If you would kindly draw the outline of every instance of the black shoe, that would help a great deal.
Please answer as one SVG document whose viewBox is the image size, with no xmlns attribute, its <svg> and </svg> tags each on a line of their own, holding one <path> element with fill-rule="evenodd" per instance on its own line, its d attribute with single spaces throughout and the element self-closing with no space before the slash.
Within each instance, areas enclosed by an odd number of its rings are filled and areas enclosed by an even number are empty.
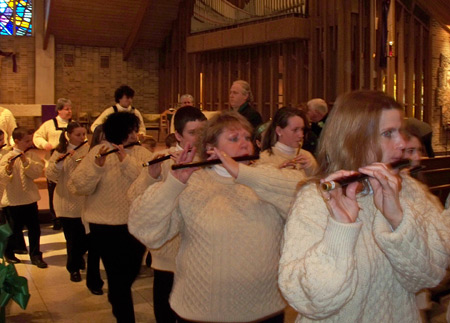
<svg viewBox="0 0 450 323">
<path fill-rule="evenodd" d="M 21 260 L 16 257 L 13 255 L 9 257 L 5 255 L 5 260 L 9 263 L 13 263 L 13 264 L 17 263 L 21 263 Z"/>
<path fill-rule="evenodd" d="M 79 271 L 74 272 L 70 273 L 70 280 L 73 282 L 81 282 L 82 279 Z"/>
<path fill-rule="evenodd" d="M 60 219 L 57 218 L 53 220 L 53 228 L 51 229 L 58 231 L 62 229 L 62 225 Z"/>
<path fill-rule="evenodd" d="M 42 258 L 35 258 L 31 260 L 31 262 L 32 264 L 37 266 L 39 268 L 47 268 L 48 266 L 48 265 L 45 261 L 44 262 Z"/>
<path fill-rule="evenodd" d="M 19 249 L 12 251 L 16 254 L 28 254 L 28 250 L 26 249 Z"/>
<path fill-rule="evenodd" d="M 94 289 L 88 288 L 91 293 L 95 295 L 103 295 L 103 291 L 100 287 L 100 289 Z"/>
</svg>

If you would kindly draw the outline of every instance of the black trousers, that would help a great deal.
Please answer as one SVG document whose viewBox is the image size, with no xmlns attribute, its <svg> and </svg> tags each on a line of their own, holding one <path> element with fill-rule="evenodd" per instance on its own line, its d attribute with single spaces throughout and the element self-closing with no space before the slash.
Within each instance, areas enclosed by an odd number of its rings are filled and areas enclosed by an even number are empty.
<svg viewBox="0 0 450 323">
<path fill-rule="evenodd" d="M 87 234 L 88 248 L 87 267 L 86 280 L 86 284 L 89 289 L 98 290 L 102 289 L 104 283 L 101 277 L 100 270 L 100 254 L 98 248 L 94 242 L 93 244 L 92 234 Z"/>
<path fill-rule="evenodd" d="M 47 179 L 47 183 L 49 200 L 49 210 L 53 221 L 54 220 L 56 219 L 56 215 L 54 210 L 53 201 L 54 192 L 56 187 L 56 183 L 52 182 Z"/>
<path fill-rule="evenodd" d="M 284 311 L 283 313 L 261 321 L 257 321 L 255 322 L 262 323 L 283 323 L 284 321 Z M 195 321 L 191 321 L 185 320 L 179 317 L 178 316 L 177 322 L 180 323 L 196 323 Z"/>
<path fill-rule="evenodd" d="M 130 323 L 135 322 L 134 310 L 132 296 L 131 287 L 136 278 L 139 273 L 144 253 L 146 249 L 139 241 L 130 234 L 126 225 L 103 225 L 90 223 L 90 229 L 93 242 L 98 248 L 99 253 L 104 265 L 108 281 L 108 299 L 112 306 L 113 313 L 119 323 L 125 322 Z"/>
<path fill-rule="evenodd" d="M 28 229 L 29 245 L 29 253 L 31 258 L 43 256 L 40 250 L 40 236 L 41 234 L 38 216 L 38 209 L 37 202 L 35 202 L 30 204 L 17 206 L 9 206 L 5 208 L 6 210 L 9 223 L 13 232 L 9 239 L 6 247 L 5 254 L 8 258 L 14 256 L 14 251 L 23 238 L 23 231 L 25 225 Z"/>
<path fill-rule="evenodd" d="M 60 220 L 63 227 L 63 230 L 66 241 L 67 257 L 66 267 L 69 272 L 70 273 L 78 271 L 82 268 L 84 263 L 83 256 L 87 250 L 87 240 L 84 226 L 82 223 L 81 218 L 77 218 L 59 217 Z"/>
<path fill-rule="evenodd" d="M 153 296 L 154 311 L 156 322 L 161 323 L 174 323 L 177 321 L 177 317 L 175 313 L 170 306 L 169 301 L 169 297 L 173 286 L 174 274 L 171 272 L 156 270 L 155 268 L 154 273 Z"/>
<path fill-rule="evenodd" d="M 25 250 L 26 251 L 27 249 L 23 233 L 23 231 L 20 236 L 13 238 L 10 243 L 15 245 L 11 245 L 11 248 L 14 252 L 19 251 Z M 14 221 L 9 215 L 7 211 L 7 208 L 3 208 L 2 213 L 2 223 L 7 222 L 11 225 Z"/>
</svg>

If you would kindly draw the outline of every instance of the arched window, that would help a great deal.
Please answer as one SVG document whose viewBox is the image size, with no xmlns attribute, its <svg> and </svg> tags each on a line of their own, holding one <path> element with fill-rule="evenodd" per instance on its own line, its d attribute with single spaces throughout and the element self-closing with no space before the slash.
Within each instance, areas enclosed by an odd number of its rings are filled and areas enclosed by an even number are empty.
<svg viewBox="0 0 450 323">
<path fill-rule="evenodd" d="M 30 36 L 32 36 L 32 0 L 0 0 L 0 35 Z"/>
</svg>

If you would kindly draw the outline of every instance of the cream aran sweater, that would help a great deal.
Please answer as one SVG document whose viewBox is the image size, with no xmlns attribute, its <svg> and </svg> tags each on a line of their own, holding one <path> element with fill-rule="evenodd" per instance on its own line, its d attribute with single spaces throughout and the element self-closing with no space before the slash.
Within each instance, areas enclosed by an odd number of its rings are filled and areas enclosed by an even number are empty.
<svg viewBox="0 0 450 323">
<path fill-rule="evenodd" d="M 56 163 L 56 160 L 61 156 L 66 154 L 55 151 L 52 155 L 46 169 L 46 177 L 51 181 L 57 183 L 54 194 L 54 208 L 57 217 L 81 218 L 85 197 L 83 196 L 76 195 L 70 192 L 67 185 L 70 176 L 80 163 L 75 160 L 85 157 L 89 150 L 89 145 L 86 144 L 76 150 L 73 156 L 68 156 L 63 161 Z M 76 147 L 70 145 L 67 151 L 69 151 Z"/>
<path fill-rule="evenodd" d="M 387 220 L 376 208 L 373 201 L 373 195 L 359 196 L 358 201 L 360 210 L 357 221 L 351 224 L 340 223 L 331 218 L 324 202 L 315 184 L 306 185 L 300 191 L 286 223 L 279 272 L 279 286 L 288 303 L 299 312 L 296 322 L 421 322 L 415 301 L 415 293 L 421 289 L 437 285 L 444 276 L 449 263 L 450 231 L 449 218 L 442 215 L 440 206 L 435 203 L 414 179 L 402 174 L 402 189 L 400 193 L 400 200 L 404 218 L 400 225 L 393 232 Z"/>
<path fill-rule="evenodd" d="M 270 154 L 268 150 L 266 150 L 260 153 L 260 158 L 257 162 L 257 164 L 265 164 L 269 163 L 277 166 L 278 167 L 285 162 L 291 160 L 296 157 L 296 150 L 291 148 L 292 152 L 283 151 L 276 146 L 272 147 L 272 154 Z M 312 176 L 318 167 L 318 165 L 313 155 L 309 152 L 305 150 L 301 149 L 299 153 L 312 160 L 312 164 L 309 168 L 305 168 L 304 170 L 307 176 Z"/>
<path fill-rule="evenodd" d="M 56 130 L 53 119 L 51 119 L 46 121 L 40 126 L 38 130 L 35 131 L 33 138 L 33 142 L 36 147 L 40 149 L 44 149 L 45 145 L 48 143 L 50 143 L 54 149 L 59 144 L 59 140 L 62 130 Z M 59 128 L 67 128 L 68 122 L 58 116 L 56 117 L 57 123 Z"/>
<path fill-rule="evenodd" d="M 130 203 L 127 197 L 127 191 L 130 186 L 139 175 L 142 169 L 142 163 L 151 159 L 151 153 L 145 148 L 138 146 L 134 146 L 126 150 L 127 154 L 124 160 L 120 162 L 116 153 L 107 156 L 105 164 L 101 167 L 95 164 L 95 156 L 104 145 L 113 150 L 113 146 L 109 143 L 105 142 L 94 147 L 81 162 L 69 178 L 68 185 L 70 191 L 76 194 L 86 196 L 84 215 L 83 219 L 90 223 L 112 225 L 122 225 L 127 224 Z"/>
<path fill-rule="evenodd" d="M 281 234 L 284 222 L 283 218 L 294 198 L 297 182 L 295 178 L 297 171 L 282 171 L 266 165 L 258 168 L 241 165 L 238 179 L 240 183 L 257 186 L 257 179 L 265 176 L 257 190 L 238 183 L 232 178 L 222 177 L 211 169 L 202 169 L 193 173 L 187 184 L 180 183 L 170 172 L 166 180 L 152 185 L 134 201 L 130 212 L 129 225 L 130 232 L 146 245 L 153 248 L 158 248 L 176 235 L 181 234 L 181 245 L 176 260 L 176 271 L 174 284 L 170 299 L 171 306 L 179 316 L 189 320 L 209 322 L 244 322 L 253 321 L 282 311 L 286 305 L 281 297 L 277 284 L 277 272 Z M 264 202 L 262 196 L 257 196 L 257 191 L 264 191 L 271 185 L 272 194 L 265 194 L 271 199 L 271 203 Z M 270 178 L 271 173 L 277 174 Z"/>
<path fill-rule="evenodd" d="M 4 206 L 14 206 L 31 204 L 40 200 L 40 197 L 37 185 L 33 181 L 41 176 L 44 168 L 44 163 L 37 155 L 30 151 L 25 154 L 28 160 L 28 164 L 24 167 L 21 158 L 15 160 L 11 175 L 6 174 L 6 168 L 9 158 L 15 156 L 21 152 L 21 151 L 14 149 L 3 156 L 0 162 L 0 181 L 6 186 L 0 203 Z"/>
<path fill-rule="evenodd" d="M 180 238 L 178 234 L 176 236 L 157 249 L 150 249 L 152 257 L 152 268 L 163 271 L 175 272 L 175 259 L 179 249 L 180 243 Z M 161 166 L 161 175 L 157 180 L 151 177 L 148 172 L 148 168 L 144 168 L 137 180 L 133 183 L 128 191 L 128 197 L 131 202 L 139 196 L 150 186 L 162 180 L 166 179 L 171 167 L 174 163 L 173 160 L 165 160 Z M 159 151 L 158 154 L 163 154 L 165 155 L 175 153 L 176 149 L 174 147 L 163 151 Z"/>
<path fill-rule="evenodd" d="M 5 141 L 5 142 L 9 147 L 14 145 L 14 141 L 12 137 L 12 133 L 13 131 L 17 126 L 14 116 L 11 111 L 5 108 L 1 107 L 0 108 L 0 129 L 4 131 Z"/>
</svg>

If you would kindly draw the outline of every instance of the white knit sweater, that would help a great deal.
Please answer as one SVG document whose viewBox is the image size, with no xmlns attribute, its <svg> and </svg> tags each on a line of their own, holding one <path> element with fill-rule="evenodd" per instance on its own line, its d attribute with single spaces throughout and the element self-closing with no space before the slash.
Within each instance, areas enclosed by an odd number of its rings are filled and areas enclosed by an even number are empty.
<svg viewBox="0 0 450 323">
<path fill-rule="evenodd" d="M 450 219 L 442 216 L 441 210 L 414 179 L 403 176 L 402 189 L 400 193 L 400 200 L 404 216 L 400 225 L 393 231 L 385 218 L 375 207 L 372 195 L 360 196 L 357 201 L 361 209 L 356 223 L 348 224 L 340 223 L 331 218 L 320 193 L 314 184 L 304 187 L 299 193 L 286 224 L 280 266 L 279 286 L 290 305 L 300 313 L 296 322 L 420 322 L 414 294 L 421 289 L 436 286 L 444 276 L 448 265 L 450 241 Z"/>
<path fill-rule="evenodd" d="M 277 166 L 278 167 L 285 162 L 291 160 L 296 157 L 296 153 L 295 148 L 291 154 L 282 151 L 275 146 L 272 149 L 272 154 L 270 154 L 268 150 L 266 150 L 260 153 L 260 158 L 256 164 L 265 164 L 269 163 Z M 307 176 L 312 176 L 318 167 L 318 165 L 313 155 L 309 152 L 305 150 L 301 149 L 300 154 L 312 160 L 312 165 L 304 170 Z"/>
<path fill-rule="evenodd" d="M 5 108 L 1 107 L 0 108 L 0 129 L 4 131 L 5 135 L 5 142 L 8 146 L 12 146 L 14 145 L 14 141 L 12 137 L 12 133 L 13 131 L 17 126 L 15 119 L 11 111 Z"/>
<path fill-rule="evenodd" d="M 76 150 L 73 156 L 66 157 L 65 160 L 57 163 L 56 160 L 65 153 L 54 152 L 49 161 L 46 171 L 46 177 L 51 181 L 57 183 L 54 194 L 54 208 L 57 217 L 81 218 L 85 197 L 73 194 L 68 190 L 67 183 L 71 174 L 72 174 L 79 164 L 76 160 L 87 155 L 89 148 L 90 147 L 86 144 Z M 74 149 L 72 147 L 67 150 Z"/>
<path fill-rule="evenodd" d="M 4 183 L 5 187 L 1 202 L 3 206 L 14 206 L 31 204 L 40 200 L 40 197 L 37 185 L 33 181 L 42 175 L 44 163 L 38 156 L 31 151 L 26 152 L 26 156 L 28 160 L 28 164 L 25 168 L 20 158 L 15 160 L 11 175 L 6 174 L 6 168 L 9 158 L 16 156 L 20 152 L 14 149 L 3 156 L 0 162 L 0 182 Z"/>
<path fill-rule="evenodd" d="M 47 143 L 50 143 L 54 149 L 59 144 L 59 140 L 62 130 L 56 130 L 53 119 L 51 119 L 44 122 L 35 132 L 33 138 L 33 142 L 36 147 L 40 149 L 44 149 L 44 148 Z M 59 128 L 67 128 L 68 122 L 57 116 L 56 118 Z"/>
<path fill-rule="evenodd" d="M 68 183 L 68 187 L 70 191 L 76 194 L 86 196 L 84 218 L 87 222 L 91 223 L 113 225 L 120 225 L 127 224 L 129 211 L 130 203 L 127 197 L 127 191 L 132 183 L 139 175 L 142 169 L 142 163 L 151 159 L 152 154 L 146 149 L 137 145 L 126 150 L 128 154 L 122 162 L 120 162 L 116 153 L 107 156 L 106 161 L 103 167 L 98 166 L 95 162 L 95 156 L 104 145 L 113 150 L 113 146 L 108 142 L 96 146 L 90 151 L 71 175 Z"/>
<path fill-rule="evenodd" d="M 180 243 L 180 238 L 178 234 L 176 236 L 157 249 L 152 249 L 150 250 L 152 257 L 152 268 L 163 271 L 175 272 L 175 259 L 179 249 Z M 138 196 L 142 195 L 147 188 L 155 183 L 166 179 L 170 170 L 171 165 L 173 165 L 173 160 L 167 160 L 162 163 L 161 167 L 162 169 L 160 178 L 155 179 L 150 176 L 147 168 L 144 168 L 138 178 L 130 187 L 128 191 L 128 195 L 130 202 L 134 201 Z M 159 151 L 158 154 L 167 154 L 174 153 L 176 149 L 172 148 L 163 151 Z"/>
<path fill-rule="evenodd" d="M 132 204 L 129 221 L 129 230 L 146 245 L 156 249 L 179 233 L 181 237 L 181 246 L 176 259 L 176 273 L 170 301 L 171 307 L 182 317 L 189 320 L 213 322 L 246 322 L 256 320 L 280 311 L 286 306 L 277 287 L 277 272 L 280 242 L 283 220 L 295 195 L 297 180 L 291 170 L 288 176 L 271 166 L 258 168 L 241 165 L 238 180 L 249 185 L 254 184 L 263 174 L 278 173 L 271 178 L 273 194 L 267 194 L 273 204 L 265 203 L 250 187 L 235 183 L 233 178 L 222 177 L 210 169 L 196 171 L 190 178 L 187 184 L 180 183 L 170 173 L 166 181 L 153 184 L 139 197 Z M 271 183 L 267 175 L 259 190 L 263 191 Z"/>
</svg>

